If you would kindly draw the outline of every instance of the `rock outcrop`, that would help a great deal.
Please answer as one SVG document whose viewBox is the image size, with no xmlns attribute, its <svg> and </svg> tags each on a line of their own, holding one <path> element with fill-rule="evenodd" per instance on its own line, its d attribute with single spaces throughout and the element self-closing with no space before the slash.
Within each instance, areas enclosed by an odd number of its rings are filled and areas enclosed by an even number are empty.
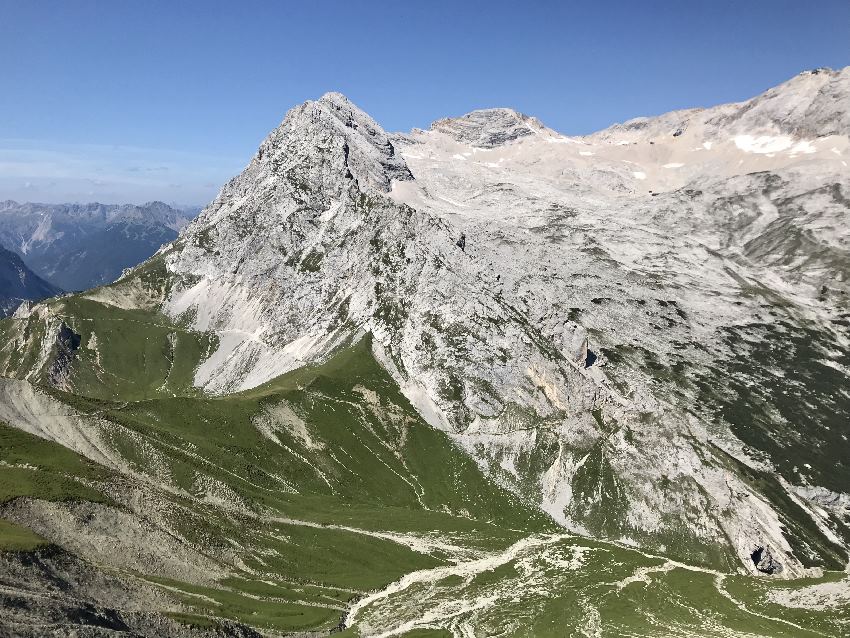
<svg viewBox="0 0 850 638">
<path fill-rule="evenodd" d="M 432 131 L 443 133 L 461 143 L 476 148 L 489 149 L 528 136 L 538 134 L 546 129 L 538 119 L 507 108 L 494 108 L 474 111 L 461 117 L 441 119 L 433 123 L 431 127 Z"/>
</svg>

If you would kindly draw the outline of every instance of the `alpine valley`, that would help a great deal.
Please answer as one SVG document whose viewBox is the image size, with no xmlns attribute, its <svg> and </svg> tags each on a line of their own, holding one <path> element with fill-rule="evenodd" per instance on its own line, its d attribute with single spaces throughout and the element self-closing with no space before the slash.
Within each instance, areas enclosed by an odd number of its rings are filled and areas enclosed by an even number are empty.
<svg viewBox="0 0 850 638">
<path fill-rule="evenodd" d="M 125 268 L 135 266 L 155 253 L 161 245 L 176 239 L 178 232 L 198 213 L 197 209 L 176 209 L 161 202 L 151 202 L 142 205 L 76 204 L 57 204 L 18 203 L 8 200 L 0 202 L 0 245 L 16 253 L 42 278 L 64 290 L 78 291 L 109 283 L 117 279 Z"/>
<path fill-rule="evenodd" d="M 0 635 L 19 636 L 459 636 L 848 636 L 850 625 L 850 67 L 808 71 L 746 102 L 632 120 L 586 137 L 567 137 L 511 109 L 480 110 L 405 134 L 391 134 L 339 93 L 292 108 L 245 168 L 171 243 L 109 285 L 24 306 L 0 325 Z"/>
</svg>

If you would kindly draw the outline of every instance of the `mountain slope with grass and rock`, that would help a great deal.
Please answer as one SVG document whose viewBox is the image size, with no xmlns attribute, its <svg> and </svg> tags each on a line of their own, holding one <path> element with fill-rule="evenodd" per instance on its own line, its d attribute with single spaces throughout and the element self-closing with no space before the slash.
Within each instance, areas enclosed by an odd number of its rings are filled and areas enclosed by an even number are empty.
<svg viewBox="0 0 850 638">
<path fill-rule="evenodd" d="M 26 307 L 0 325 L 4 453 L 1 516 L 9 527 L 5 563 L 24 611 L 7 623 L 21 628 L 50 613 L 58 630 L 80 624 L 69 610 L 76 603 L 148 636 L 160 631 L 278 634 L 336 629 L 351 635 L 559 634 L 636 635 L 839 635 L 846 630 L 847 565 L 850 546 L 848 328 L 849 69 L 809 71 L 747 102 L 633 120 L 587 137 L 567 137 L 510 108 L 479 111 L 406 134 L 390 134 L 345 97 L 334 92 L 292 109 L 246 167 L 169 245 L 110 285 Z M 97 587 L 69 586 L 77 603 L 57 592 L 49 612 L 34 611 L 25 565 L 43 559 L 70 578 L 88 569 L 101 575 Z"/>
</svg>

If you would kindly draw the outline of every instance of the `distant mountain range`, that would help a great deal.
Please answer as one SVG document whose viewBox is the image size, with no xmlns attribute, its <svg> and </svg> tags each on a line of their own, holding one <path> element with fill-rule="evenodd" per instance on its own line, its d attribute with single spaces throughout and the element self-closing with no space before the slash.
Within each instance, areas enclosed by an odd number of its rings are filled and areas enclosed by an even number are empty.
<svg viewBox="0 0 850 638">
<path fill-rule="evenodd" d="M 124 269 L 136 265 L 151 256 L 163 244 L 174 240 L 180 231 L 197 213 L 199 209 L 177 209 L 156 200 L 142 205 L 66 204 L 19 203 L 11 200 L 0 202 L 0 246 L 17 253 L 38 276 L 57 287 L 70 291 L 86 289 L 112 282 L 119 277 Z"/>
</svg>

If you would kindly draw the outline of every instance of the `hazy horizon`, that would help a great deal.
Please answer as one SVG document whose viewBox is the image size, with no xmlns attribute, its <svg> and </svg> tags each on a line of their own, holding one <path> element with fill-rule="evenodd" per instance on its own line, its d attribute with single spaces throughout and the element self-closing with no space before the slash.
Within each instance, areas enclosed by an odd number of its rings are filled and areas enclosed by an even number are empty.
<svg viewBox="0 0 850 638">
<path fill-rule="evenodd" d="M 0 199 L 54 203 L 74 202 L 139 203 L 155 200 L 201 207 L 213 198 L 223 183 L 243 169 L 266 134 L 280 122 L 288 109 L 333 89 L 344 93 L 390 131 L 405 131 L 479 108 L 507 106 L 539 118 L 549 127 L 569 135 L 585 134 L 635 117 L 747 99 L 811 67 L 850 65 L 850 3 L 830 0 L 819 4 L 816 12 L 790 1 L 686 3 L 665 2 L 650 13 L 624 0 L 599 3 L 539 3 L 521 12 L 509 3 L 434 3 L 399 6 L 384 1 L 355 6 L 331 1 L 307 7 L 258 3 L 196 5 L 155 2 L 137 5 L 90 1 L 71 4 L 41 1 L 24 4 L 0 0 L 0 64 L 9 89 L 0 96 Z"/>
</svg>

